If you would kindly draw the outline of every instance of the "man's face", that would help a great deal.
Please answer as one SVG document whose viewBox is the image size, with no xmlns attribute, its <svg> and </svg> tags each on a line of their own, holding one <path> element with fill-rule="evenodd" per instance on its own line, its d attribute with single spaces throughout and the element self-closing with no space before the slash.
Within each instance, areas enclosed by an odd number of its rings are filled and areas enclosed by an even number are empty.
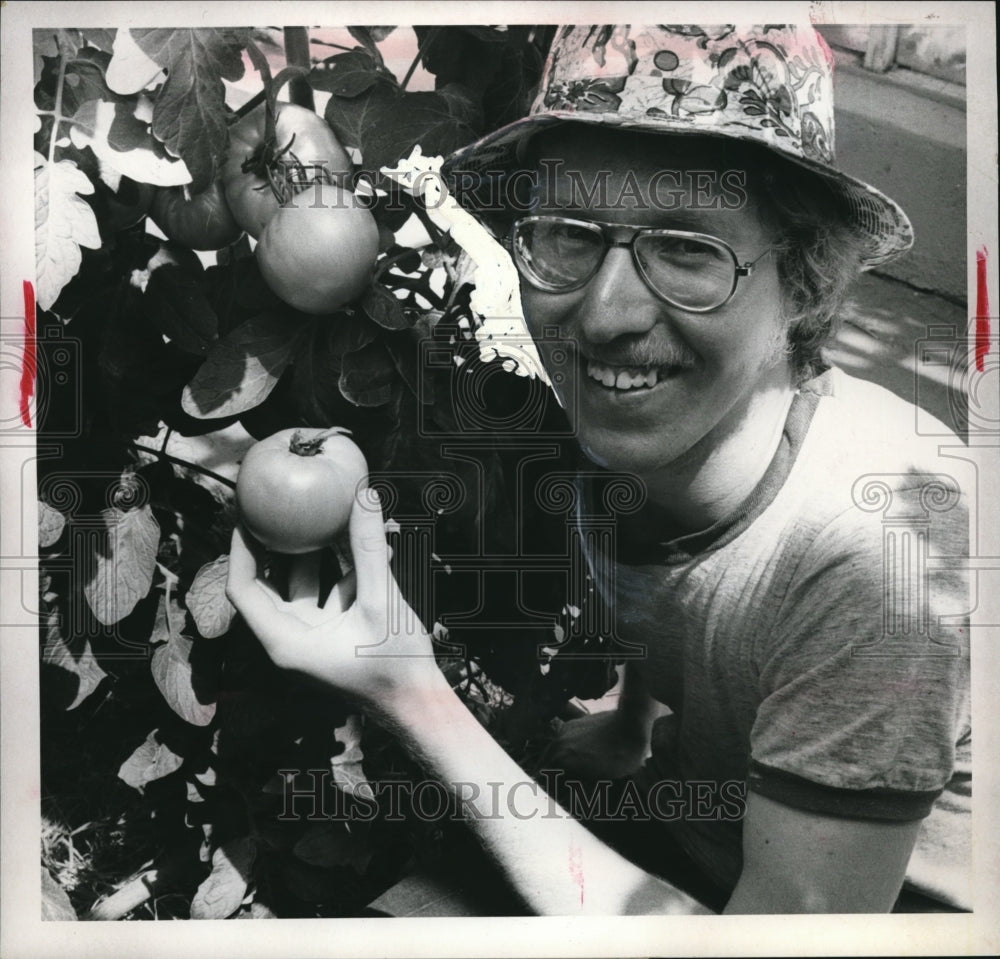
<svg viewBox="0 0 1000 959">
<path fill-rule="evenodd" d="M 522 278 L 521 293 L 526 320 L 535 338 L 548 327 L 559 327 L 558 345 L 539 339 L 540 352 L 548 368 L 554 371 L 553 352 L 574 341 L 577 355 L 560 367 L 567 378 L 560 390 L 583 450 L 597 464 L 647 477 L 683 470 L 685 462 L 702 461 L 729 436 L 743 428 L 754 400 L 770 389 L 789 390 L 791 377 L 778 279 L 772 255 L 763 255 L 749 277 L 740 278 L 734 297 L 713 312 L 701 314 L 674 307 L 656 296 L 639 274 L 628 247 L 611 247 L 596 275 L 581 289 L 563 293 L 541 292 Z M 537 156 L 558 172 L 555 191 L 540 189 L 538 212 L 609 223 L 677 229 L 706 234 L 727 242 L 742 265 L 759 257 L 775 239 L 751 197 L 734 204 L 733 179 L 723 181 L 724 153 L 715 158 L 702 147 L 689 148 L 682 139 L 635 135 L 584 127 L 564 127 L 540 137 Z M 589 191 L 605 170 L 607 188 L 589 201 L 565 174 L 571 170 Z M 649 382 L 655 369 L 655 384 L 620 389 L 619 374 Z M 701 192 L 686 188 L 697 181 Z M 695 171 L 710 176 L 685 177 Z M 677 172 L 665 179 L 662 170 Z"/>
</svg>

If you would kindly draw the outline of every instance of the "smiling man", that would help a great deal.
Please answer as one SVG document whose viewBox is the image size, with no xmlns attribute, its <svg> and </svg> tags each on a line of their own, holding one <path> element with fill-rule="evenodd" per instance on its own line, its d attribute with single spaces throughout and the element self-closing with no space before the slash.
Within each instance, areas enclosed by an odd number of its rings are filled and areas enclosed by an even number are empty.
<svg viewBox="0 0 1000 959">
<path fill-rule="evenodd" d="M 619 709 L 566 723 L 548 753 L 548 763 L 592 780 L 627 782 L 653 813 L 649 823 L 622 822 L 624 856 L 537 794 L 518 800 L 516 816 L 467 815 L 472 828 L 531 910 L 542 914 L 730 912 L 875 912 L 892 910 L 906 877 L 910 908 L 968 908 L 968 588 L 946 559 L 968 555 L 964 489 L 955 464 L 913 435 L 913 409 L 889 393 L 823 367 L 821 353 L 847 285 L 859 271 L 903 253 L 913 241 L 906 216 L 891 200 L 832 167 L 831 61 L 811 27 L 561 27 L 530 115 L 450 158 L 454 175 L 536 170 L 528 204 L 505 198 L 505 232 L 520 275 L 525 316 L 547 364 L 566 374 L 559 388 L 588 468 L 580 471 L 584 497 L 605 472 L 629 473 L 646 489 L 646 503 L 619 526 L 615 556 L 588 556 L 599 589 L 613 606 L 618 635 L 645 655 L 628 659 Z M 388 573 L 380 514 L 358 505 L 351 520 L 358 596 L 347 583 L 319 610 L 315 570 L 297 573 L 287 603 L 267 589 L 239 530 L 234 539 L 230 595 L 276 661 L 355 694 L 459 797 L 517 790 L 526 777 L 469 714 L 435 669 L 426 632 L 387 634 L 386 595 L 400 600 Z M 543 331 L 555 327 L 575 355 L 559 364 Z M 359 658 L 354 650 L 375 642 L 386 655 Z"/>
</svg>

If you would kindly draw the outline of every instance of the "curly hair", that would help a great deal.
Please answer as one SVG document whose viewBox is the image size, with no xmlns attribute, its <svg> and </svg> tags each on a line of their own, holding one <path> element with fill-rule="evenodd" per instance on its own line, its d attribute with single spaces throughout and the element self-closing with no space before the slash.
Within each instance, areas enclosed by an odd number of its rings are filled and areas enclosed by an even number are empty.
<svg viewBox="0 0 1000 959">
<path fill-rule="evenodd" d="M 822 369 L 821 350 L 838 331 L 842 307 L 849 287 L 862 271 L 868 243 L 866 237 L 851 226 L 845 200 L 832 182 L 795 164 L 769 154 L 748 157 L 754 190 L 764 212 L 779 237 L 775 245 L 775 261 L 784 298 L 784 312 L 788 327 L 788 349 L 800 382 L 809 379 Z"/>
</svg>

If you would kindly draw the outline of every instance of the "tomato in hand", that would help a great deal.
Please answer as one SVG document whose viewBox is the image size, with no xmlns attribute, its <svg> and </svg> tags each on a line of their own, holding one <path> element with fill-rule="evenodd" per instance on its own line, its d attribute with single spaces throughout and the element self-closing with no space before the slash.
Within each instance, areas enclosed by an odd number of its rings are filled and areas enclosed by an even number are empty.
<svg viewBox="0 0 1000 959">
<path fill-rule="evenodd" d="M 277 552 L 292 554 L 311 552 L 331 545 L 347 528 L 356 494 L 367 482 L 367 464 L 361 451 L 342 430 L 288 429 L 280 431 L 252 446 L 243 459 L 237 479 L 236 502 L 242 521 L 249 532 L 265 546 Z"/>
<path fill-rule="evenodd" d="M 371 280 L 378 253 L 379 233 L 375 219 L 363 203 L 350 192 L 324 184 L 316 184 L 293 198 L 291 202 L 278 210 L 261 235 L 255 253 L 262 275 L 273 292 L 296 309 L 312 314 L 330 313 L 358 298 Z"/>
<path fill-rule="evenodd" d="M 336 184 L 345 185 L 352 170 L 350 158 L 324 119 L 305 107 L 285 103 L 278 106 L 275 125 L 275 143 L 265 144 L 266 113 L 263 105 L 249 113 L 230 128 L 228 156 L 222 172 L 226 197 L 237 223 L 254 238 L 258 238 L 267 224 L 281 205 L 271 188 L 265 167 L 271 164 L 277 176 L 281 177 L 283 165 L 296 160 L 306 167 L 314 166 L 319 169 L 305 169 L 306 178 L 314 178 L 322 169 Z"/>
<path fill-rule="evenodd" d="M 243 230 L 236 222 L 228 207 L 221 182 L 217 179 L 209 188 L 187 200 L 182 187 L 159 188 L 153 198 L 149 216 L 170 240 L 196 250 L 216 250 L 235 242 L 242 234 Z"/>
</svg>

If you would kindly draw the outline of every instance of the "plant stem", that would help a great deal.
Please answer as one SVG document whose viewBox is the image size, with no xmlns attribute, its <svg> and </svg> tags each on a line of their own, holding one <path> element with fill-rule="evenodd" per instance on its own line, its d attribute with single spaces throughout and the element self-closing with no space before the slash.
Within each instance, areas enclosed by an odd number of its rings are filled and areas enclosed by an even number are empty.
<svg viewBox="0 0 1000 959">
<path fill-rule="evenodd" d="M 264 138 L 264 143 L 273 145 L 275 137 L 276 105 L 276 91 L 272 82 L 270 67 L 264 54 L 254 42 L 250 41 L 246 48 L 251 61 L 260 74 L 264 87 L 265 101 L 267 106 L 266 111 Z"/>
<path fill-rule="evenodd" d="M 262 90 L 256 94 L 248 101 L 236 110 L 236 116 L 242 118 L 252 111 L 258 106 L 265 101 L 266 93 Z"/>
<path fill-rule="evenodd" d="M 189 469 L 223 484 L 230 488 L 235 489 L 235 482 L 206 468 L 173 456 L 162 450 L 157 450 L 132 441 L 131 446 L 134 450 L 144 452 L 177 466 Z"/>
<path fill-rule="evenodd" d="M 63 90 L 66 70 L 66 59 L 61 44 L 56 40 L 60 61 L 56 89 L 56 94 L 53 112 L 55 119 L 50 137 L 48 161 L 50 166 L 54 163 L 54 157 L 59 127 L 62 111 Z"/>
<path fill-rule="evenodd" d="M 309 46 L 308 27 L 285 27 L 283 31 L 284 37 L 286 61 L 289 66 L 303 67 L 308 70 L 311 65 Z M 293 78 L 289 83 L 289 98 L 292 103 L 314 110 L 315 104 L 312 88 L 304 78 Z"/>
<path fill-rule="evenodd" d="M 410 65 L 400 85 L 400 93 L 404 92 L 412 76 L 420 62 L 425 49 L 436 36 L 439 28 L 433 27 L 428 32 L 423 41 L 419 45 L 417 53 L 414 59 Z"/>
</svg>

